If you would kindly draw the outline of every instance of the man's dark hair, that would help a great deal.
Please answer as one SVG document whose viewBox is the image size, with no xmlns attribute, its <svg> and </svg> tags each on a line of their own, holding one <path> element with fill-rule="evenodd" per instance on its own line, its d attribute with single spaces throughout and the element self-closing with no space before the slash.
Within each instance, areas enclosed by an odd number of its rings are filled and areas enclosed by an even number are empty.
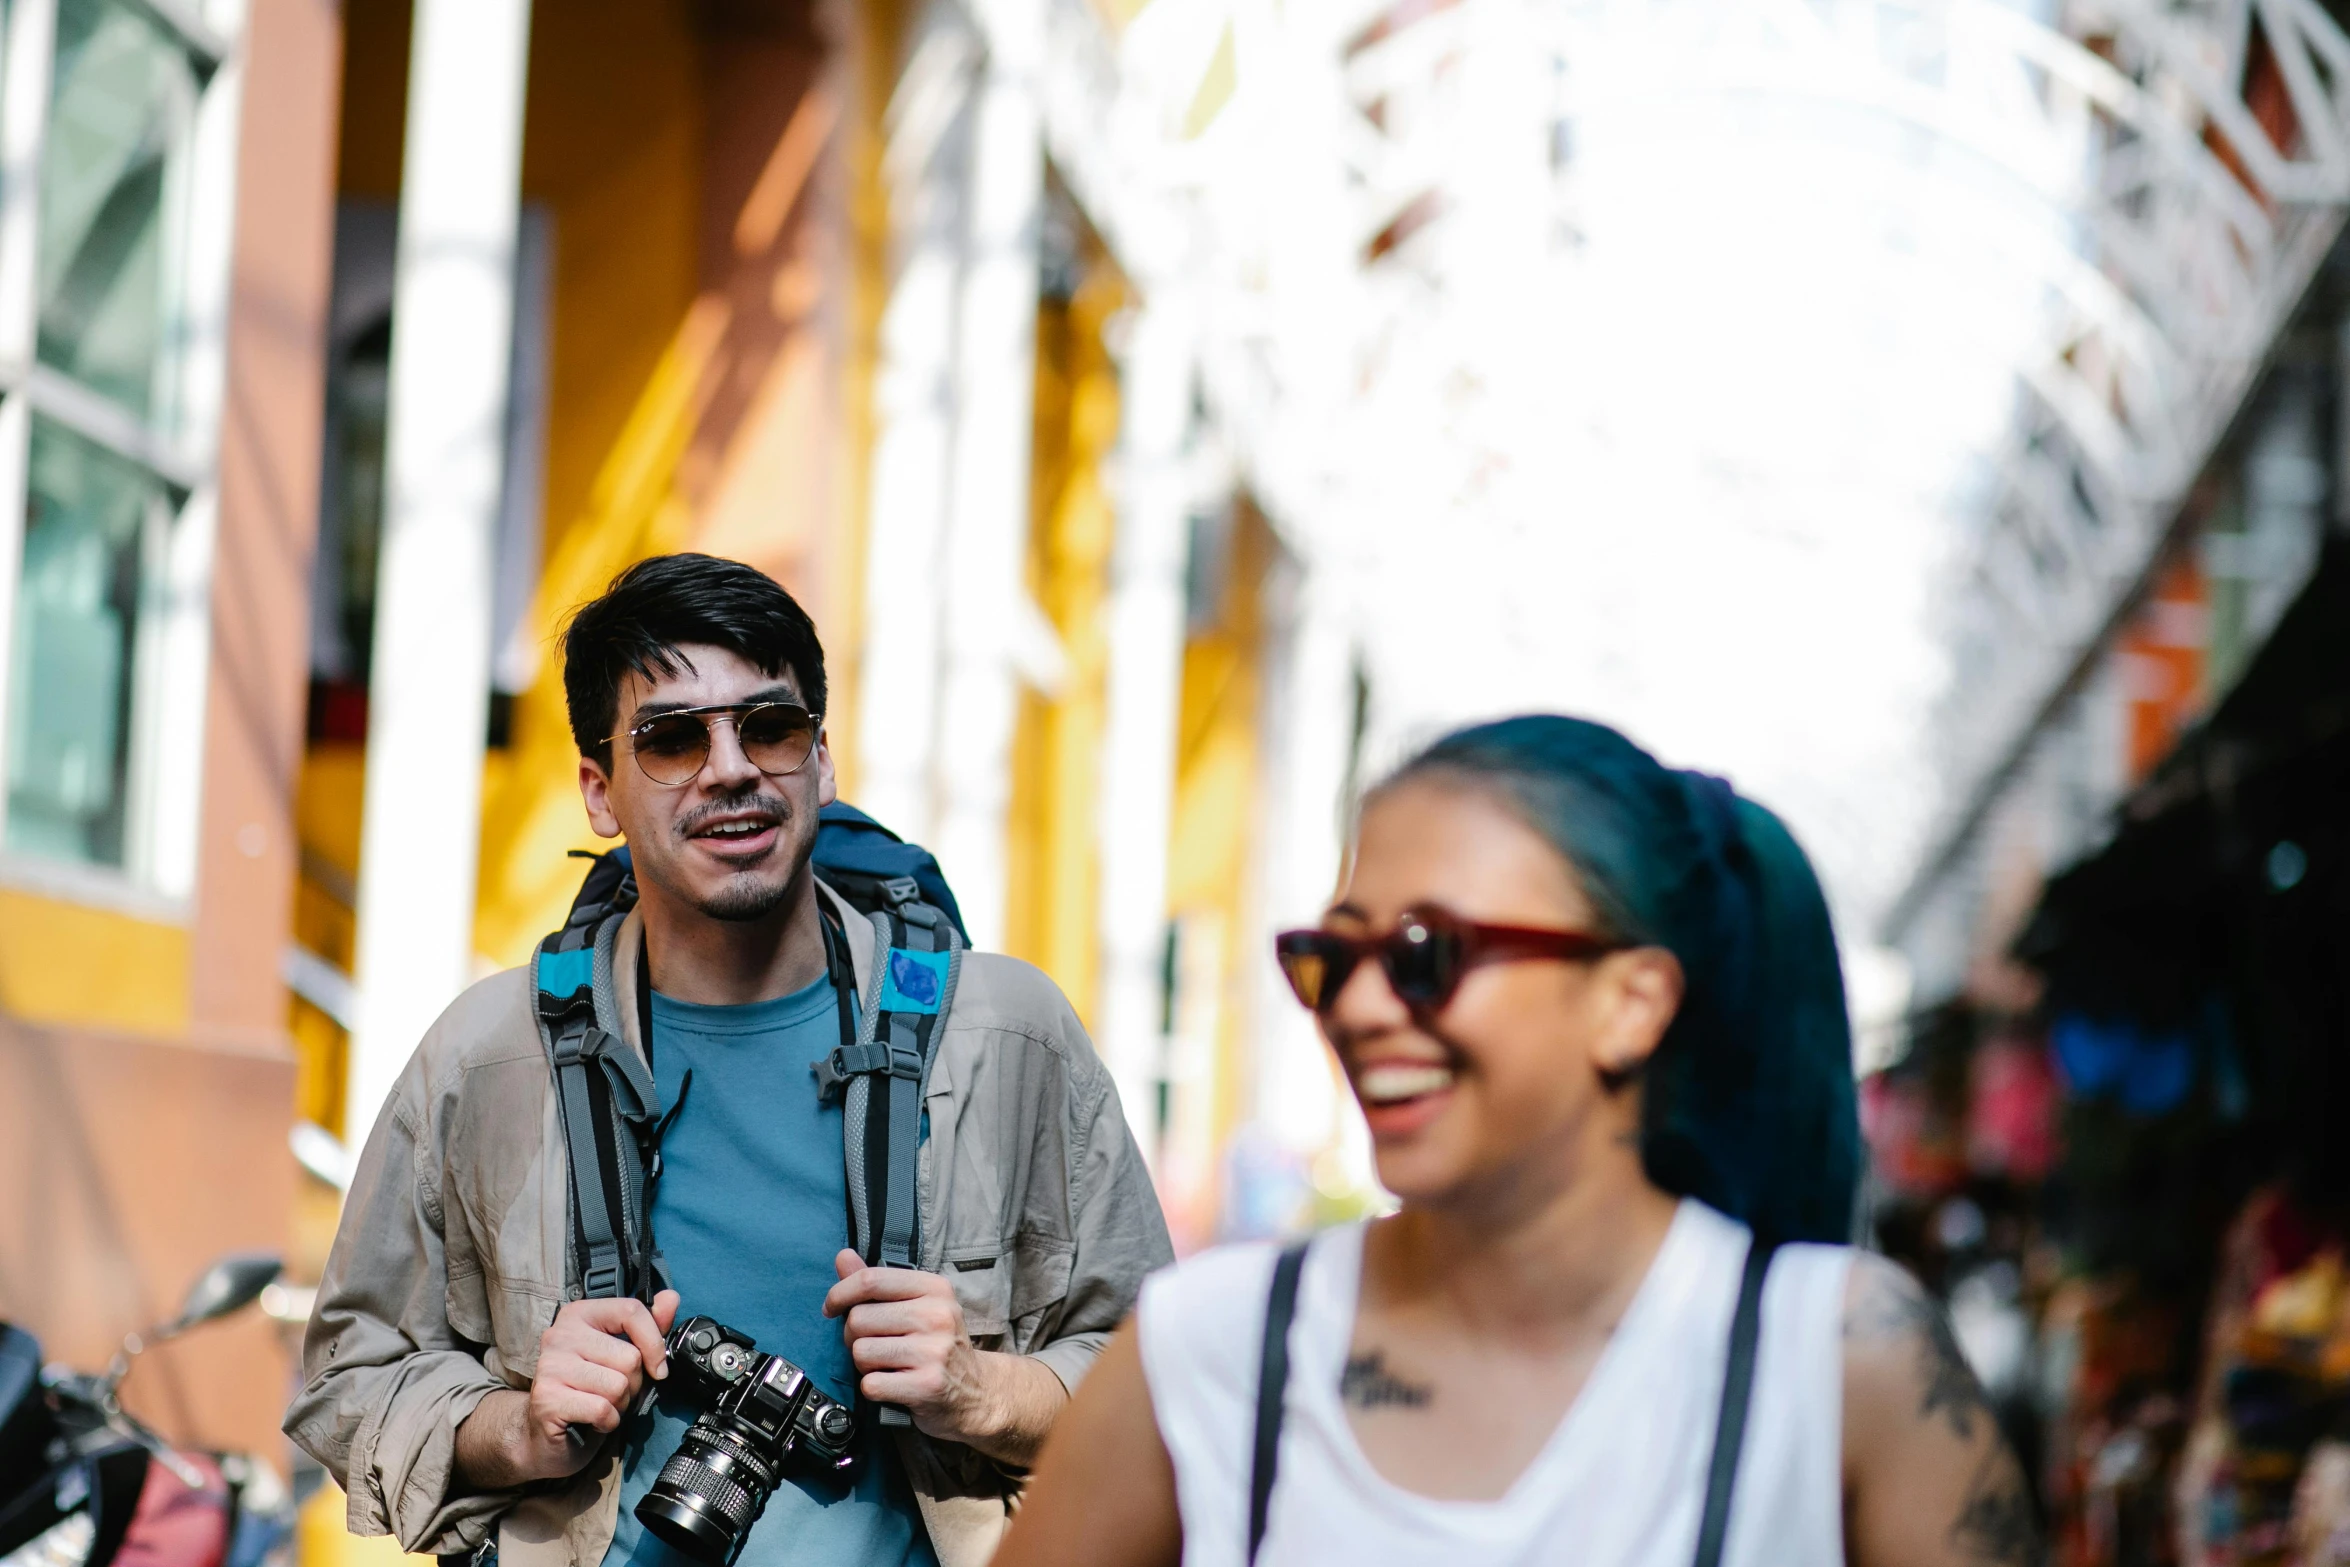
<svg viewBox="0 0 2350 1567">
<path fill-rule="evenodd" d="M 708 645 L 731 651 L 771 676 L 791 672 L 811 713 L 824 714 L 827 695 L 824 655 L 813 621 L 799 603 L 771 578 L 748 565 L 695 552 L 650 557 L 619 573 L 601 596 L 576 609 L 562 635 L 565 691 L 571 727 L 580 752 L 610 769 L 620 684 L 632 672 L 647 680 L 677 675 L 681 646 Z"/>
</svg>

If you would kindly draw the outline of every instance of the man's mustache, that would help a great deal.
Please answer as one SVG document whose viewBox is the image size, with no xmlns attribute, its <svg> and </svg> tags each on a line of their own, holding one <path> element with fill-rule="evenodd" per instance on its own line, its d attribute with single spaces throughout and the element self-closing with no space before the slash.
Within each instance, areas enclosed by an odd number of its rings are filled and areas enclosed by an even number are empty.
<svg viewBox="0 0 2350 1567">
<path fill-rule="evenodd" d="M 792 818 L 792 807 L 783 797 L 765 794 L 756 794 L 725 801 L 715 801 L 693 809 L 677 820 L 674 829 L 676 835 L 690 837 L 718 818 L 739 814 L 747 810 L 761 810 L 773 816 L 778 825 L 787 825 Z"/>
</svg>

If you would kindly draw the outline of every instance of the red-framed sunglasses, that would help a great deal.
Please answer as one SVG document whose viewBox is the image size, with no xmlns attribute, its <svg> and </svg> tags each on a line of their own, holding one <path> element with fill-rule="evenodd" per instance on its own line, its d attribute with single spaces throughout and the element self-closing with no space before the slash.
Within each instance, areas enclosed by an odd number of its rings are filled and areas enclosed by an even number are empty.
<svg viewBox="0 0 2350 1567">
<path fill-rule="evenodd" d="M 1364 960 L 1377 959 L 1397 997 L 1416 1013 L 1429 1016 L 1447 1005 L 1468 969 L 1488 962 L 1539 959 L 1585 961 L 1633 945 L 1586 932 L 1485 924 L 1462 920 L 1441 908 L 1407 910 L 1388 934 L 1358 937 L 1317 928 L 1282 932 L 1275 941 L 1277 959 L 1299 1002 L 1318 1014 L 1325 1014 Z"/>
</svg>

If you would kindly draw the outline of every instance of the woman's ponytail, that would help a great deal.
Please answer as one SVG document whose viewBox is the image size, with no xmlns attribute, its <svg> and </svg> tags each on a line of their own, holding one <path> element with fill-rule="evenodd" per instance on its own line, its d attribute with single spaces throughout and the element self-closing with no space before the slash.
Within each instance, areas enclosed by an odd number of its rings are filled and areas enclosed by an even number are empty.
<svg viewBox="0 0 2350 1567">
<path fill-rule="evenodd" d="M 1437 772 L 1493 788 L 1562 854 L 1611 934 L 1673 950 L 1685 973 L 1684 1002 L 1643 1074 L 1643 1158 L 1651 1179 L 1668 1191 L 1697 1198 L 1780 1241 L 1849 1240 L 1861 1162 L 1849 1024 L 1833 932 L 1820 886 L 1807 858 L 1776 816 L 1709 775 L 1669 770 L 1613 729 L 1581 720 L 1539 714 L 1477 726 L 1447 735 L 1402 767 L 1395 779 Z"/>
</svg>

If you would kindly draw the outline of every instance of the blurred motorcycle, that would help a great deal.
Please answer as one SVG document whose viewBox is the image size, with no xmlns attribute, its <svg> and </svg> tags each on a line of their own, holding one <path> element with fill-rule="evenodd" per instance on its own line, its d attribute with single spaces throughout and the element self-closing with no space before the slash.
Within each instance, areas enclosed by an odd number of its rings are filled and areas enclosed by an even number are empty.
<svg viewBox="0 0 2350 1567">
<path fill-rule="evenodd" d="M 195 1281 L 177 1317 L 127 1338 L 103 1374 L 89 1375 L 42 1364 L 39 1343 L 25 1331 L 0 1322 L 0 1567 L 265 1567 L 292 1540 L 294 1502 L 270 1465 L 248 1455 L 193 1452 L 174 1448 L 121 1407 L 117 1393 L 136 1356 L 148 1347 L 248 1307 L 278 1278 L 283 1266 L 276 1256 L 243 1254 L 222 1258 Z"/>
</svg>

